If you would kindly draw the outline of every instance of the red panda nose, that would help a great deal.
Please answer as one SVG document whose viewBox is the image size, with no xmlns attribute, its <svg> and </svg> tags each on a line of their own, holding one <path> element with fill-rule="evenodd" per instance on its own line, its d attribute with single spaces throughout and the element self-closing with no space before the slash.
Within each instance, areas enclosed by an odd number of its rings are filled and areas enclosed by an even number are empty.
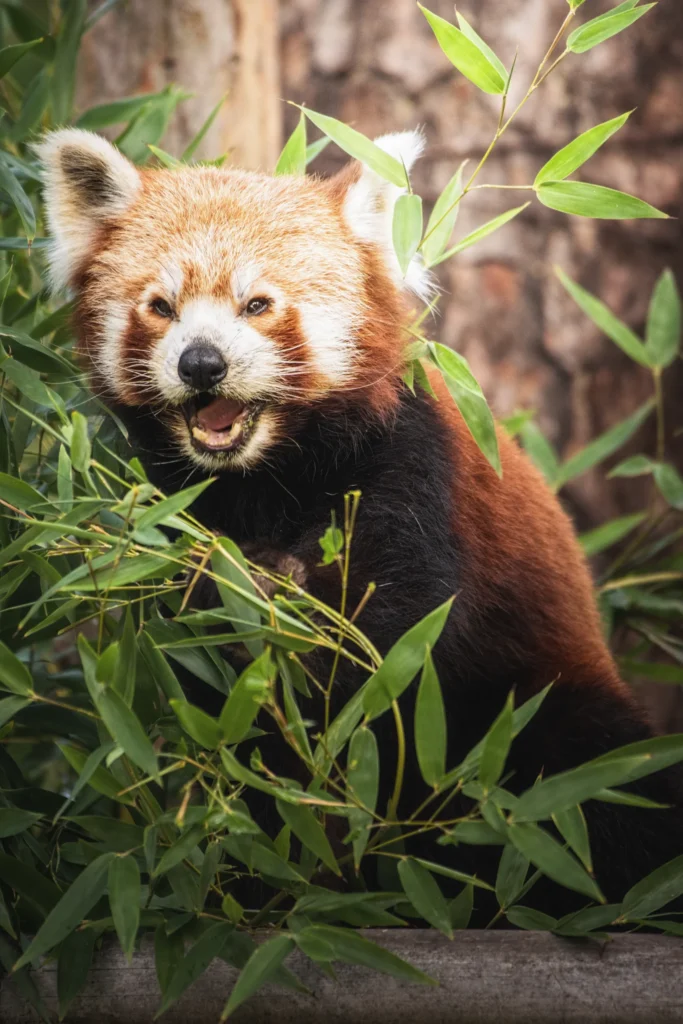
<svg viewBox="0 0 683 1024">
<path fill-rule="evenodd" d="M 178 364 L 178 374 L 183 383 L 197 391 L 208 391 L 218 385 L 227 374 L 227 365 L 221 353 L 214 346 L 203 343 L 193 343 L 186 348 L 181 355 Z"/>
</svg>

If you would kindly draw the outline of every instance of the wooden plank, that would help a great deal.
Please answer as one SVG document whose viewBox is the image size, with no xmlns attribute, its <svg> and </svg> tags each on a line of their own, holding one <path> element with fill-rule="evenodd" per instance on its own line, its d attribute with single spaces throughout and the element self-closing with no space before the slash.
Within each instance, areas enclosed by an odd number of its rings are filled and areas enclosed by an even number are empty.
<svg viewBox="0 0 683 1024">
<path fill-rule="evenodd" d="M 311 996 L 269 986 L 245 1005 L 232 1018 L 239 1024 L 435 1024 L 622 1024 L 679 1024 L 683 1019 L 683 943 L 663 936 L 618 935 L 607 942 L 563 940 L 541 932 L 459 932 L 451 943 L 432 930 L 374 930 L 365 934 L 439 980 L 439 987 L 412 986 L 362 968 L 336 964 L 337 983 L 329 979 L 297 952 L 286 962 L 311 990 Z M 84 991 L 66 1020 L 68 1024 L 149 1024 L 159 1001 L 151 942 L 146 939 L 130 967 L 119 951 L 111 942 L 97 955 Z M 169 1024 L 215 1024 L 236 976 L 236 971 L 216 961 L 209 970 L 161 1020 Z M 0 990 L 0 1021 L 4 1024 L 31 1024 L 39 1018 L 20 1001 L 8 980 Z M 56 1005 L 56 969 L 49 963 L 34 975 L 41 995 L 54 1013 Z"/>
</svg>

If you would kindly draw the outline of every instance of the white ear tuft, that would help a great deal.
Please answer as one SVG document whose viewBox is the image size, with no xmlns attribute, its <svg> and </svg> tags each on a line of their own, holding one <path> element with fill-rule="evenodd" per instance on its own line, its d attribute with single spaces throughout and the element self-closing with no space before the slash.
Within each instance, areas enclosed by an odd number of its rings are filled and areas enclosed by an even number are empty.
<svg viewBox="0 0 683 1024">
<path fill-rule="evenodd" d="M 102 224 L 124 212 L 133 202 L 141 186 L 141 178 L 135 167 L 109 142 L 93 133 L 77 129 L 62 129 L 48 134 L 34 148 L 43 165 L 44 192 L 48 222 L 52 236 L 49 255 L 52 284 L 56 290 L 66 287 L 88 257 L 93 240 Z"/>
<path fill-rule="evenodd" d="M 354 234 L 363 241 L 375 242 L 382 247 L 387 265 L 399 286 L 410 290 L 427 302 L 434 291 L 434 285 L 430 274 L 423 265 L 419 255 L 414 257 L 404 278 L 394 251 L 392 236 L 392 227 L 394 208 L 398 197 L 406 191 L 388 182 L 366 166 L 362 165 L 360 177 L 349 186 L 344 203 L 344 215 Z M 375 139 L 375 144 L 404 164 L 408 172 L 423 152 L 425 145 L 424 136 L 420 130 L 416 130 L 387 134 Z"/>
</svg>

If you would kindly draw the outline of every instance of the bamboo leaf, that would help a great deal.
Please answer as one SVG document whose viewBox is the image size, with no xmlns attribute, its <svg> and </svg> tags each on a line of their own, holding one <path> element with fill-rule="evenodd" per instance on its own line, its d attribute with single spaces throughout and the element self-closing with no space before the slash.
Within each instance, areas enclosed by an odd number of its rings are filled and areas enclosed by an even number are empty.
<svg viewBox="0 0 683 1024">
<path fill-rule="evenodd" d="M 551 879 L 566 887 L 581 893 L 601 903 L 605 901 L 596 883 L 575 858 L 545 831 L 530 822 L 509 825 L 509 837 L 516 847 L 538 868 Z"/>
<path fill-rule="evenodd" d="M 542 182 L 551 180 L 556 181 L 563 180 L 585 163 L 608 139 L 624 125 L 633 111 L 629 111 L 608 121 L 597 125 L 583 133 L 559 151 L 539 170 L 534 181 L 534 186 L 538 187 Z"/>
<path fill-rule="evenodd" d="M 422 776 L 428 785 L 436 786 L 445 773 L 447 741 L 447 729 L 446 712 L 440 684 L 430 651 L 427 652 L 416 700 L 414 725 L 416 753 Z"/>
<path fill-rule="evenodd" d="M 209 750 L 215 750 L 221 745 L 223 738 L 223 732 L 218 722 L 201 709 L 183 699 L 170 699 L 169 703 L 177 716 L 183 728 L 197 743 Z"/>
<path fill-rule="evenodd" d="M 683 854 L 656 869 L 629 890 L 623 900 L 621 911 L 623 918 L 627 920 L 635 920 L 648 917 L 683 893 Z"/>
<path fill-rule="evenodd" d="M 265 984 L 273 978 L 290 952 L 294 949 L 295 945 L 294 939 L 282 934 L 269 940 L 257 947 L 243 968 L 232 991 L 219 1020 L 224 1021 L 247 999 Z"/>
<path fill-rule="evenodd" d="M 43 42 L 43 38 L 38 38 L 29 41 L 10 45 L 0 49 L 0 79 L 4 77 L 25 54 Z"/>
<path fill-rule="evenodd" d="M 608 307 L 593 295 L 568 277 L 560 268 L 556 266 L 555 271 L 558 278 L 572 298 L 593 322 L 632 359 L 641 365 L 651 367 L 651 361 L 645 345 L 631 329 L 611 312 Z"/>
<path fill-rule="evenodd" d="M 307 158 L 306 145 L 306 118 L 302 110 L 298 123 L 286 143 L 278 159 L 274 172 L 275 176 L 284 175 L 291 175 L 300 176 L 306 173 Z"/>
<path fill-rule="evenodd" d="M 643 200 L 628 194 L 603 186 L 585 182 L 571 181 L 544 181 L 536 188 L 536 193 L 541 203 L 551 209 L 573 215 L 598 219 L 668 219 L 668 214 L 658 210 Z"/>
<path fill-rule="evenodd" d="M 454 400 L 471 434 L 481 451 L 498 475 L 502 476 L 502 471 L 495 424 L 489 407 L 478 383 L 472 374 L 465 359 L 458 353 L 437 342 L 428 342 L 429 359 L 439 368 L 446 386 Z"/>
<path fill-rule="evenodd" d="M 659 277 L 652 295 L 647 320 L 645 347 L 650 365 L 663 368 L 671 364 L 679 353 L 681 336 L 681 302 L 673 273 L 668 268 Z"/>
<path fill-rule="evenodd" d="M 452 598 L 435 609 L 409 630 L 396 642 L 387 654 L 381 666 L 369 679 L 364 688 L 362 706 L 367 718 L 374 718 L 386 711 L 410 684 L 424 663 L 427 647 L 432 648 L 438 639 L 444 627 L 452 606 Z"/>
<path fill-rule="evenodd" d="M 487 222 L 467 235 L 467 236 L 428 265 L 432 267 L 456 255 L 475 244 L 512 220 L 531 204 L 527 203 L 511 209 Z"/>
<path fill-rule="evenodd" d="M 423 219 L 422 212 L 422 201 L 420 196 L 411 193 L 401 195 L 397 198 L 394 208 L 392 224 L 392 238 L 394 248 L 403 277 L 407 273 L 409 266 L 419 247 L 422 234 Z"/>
<path fill-rule="evenodd" d="M 306 953 L 308 943 L 320 943 L 329 953 L 330 958 L 359 965 L 391 975 L 401 981 L 433 985 L 438 984 L 425 974 L 387 950 L 369 941 L 353 930 L 322 924 L 317 924 L 305 928 L 294 935 L 295 940 Z"/>
<path fill-rule="evenodd" d="M 566 47 L 570 52 L 579 53 L 585 52 L 629 27 L 656 5 L 651 3 L 641 7 L 629 9 L 624 4 L 616 14 L 614 10 L 587 22 L 571 33 L 567 38 Z"/>
<path fill-rule="evenodd" d="M 0 641 L 0 686 L 7 690 L 20 696 L 31 696 L 33 689 L 33 684 L 31 675 L 27 667 L 9 649 L 5 644 Z"/>
<path fill-rule="evenodd" d="M 349 745 L 347 764 L 347 797 L 350 807 L 348 817 L 351 831 L 362 830 L 353 842 L 354 866 L 358 869 L 370 835 L 369 828 L 373 816 L 367 811 L 375 811 L 379 789 L 379 753 L 376 739 L 371 729 L 363 725 L 353 732 Z M 355 805 L 350 797 L 351 794 L 369 810 L 363 810 Z"/>
<path fill-rule="evenodd" d="M 515 821 L 534 821 L 546 818 L 579 804 L 592 797 L 603 788 L 621 784 L 632 779 L 633 771 L 643 767 L 652 758 L 645 754 L 603 761 L 596 759 L 576 768 L 544 779 L 522 794 L 514 808 L 512 814 Z"/>
<path fill-rule="evenodd" d="M 300 108 L 308 119 L 327 135 L 342 149 L 351 156 L 365 164 L 382 178 L 401 188 L 407 188 L 409 184 L 405 169 L 401 162 L 386 152 L 365 136 L 349 126 L 329 116 L 317 113 L 306 108 Z"/>
<path fill-rule="evenodd" d="M 278 811 L 283 820 L 300 840 L 304 846 L 309 850 L 337 875 L 341 876 L 340 869 L 324 830 L 312 811 L 304 805 L 297 805 L 278 800 L 276 803 Z"/>
<path fill-rule="evenodd" d="M 265 651 L 246 668 L 233 686 L 221 712 L 218 724 L 222 735 L 222 741 L 231 745 L 238 743 L 247 735 L 262 704 L 266 703 L 270 697 L 277 674 L 277 668 L 272 659 L 270 651 Z"/>
<path fill-rule="evenodd" d="M 449 938 L 453 938 L 450 916 L 448 906 L 437 883 L 428 870 L 411 858 L 399 860 L 398 871 L 402 886 L 409 900 L 418 913 L 429 923 L 438 929 Z"/>
<path fill-rule="evenodd" d="M 504 706 L 484 738 L 479 765 L 479 779 L 485 791 L 492 789 L 502 774 L 513 737 L 513 703 L 514 695 L 511 690 Z"/>
<path fill-rule="evenodd" d="M 586 556 L 590 557 L 603 551 L 622 540 L 647 518 L 647 513 L 638 513 L 616 518 L 579 536 L 579 540 Z"/>
<path fill-rule="evenodd" d="M 137 864 L 132 856 L 114 858 L 109 867 L 108 884 L 109 902 L 114 923 L 121 947 L 129 963 L 131 962 L 140 919 L 140 874 Z"/>
<path fill-rule="evenodd" d="M 560 488 L 571 480 L 592 468 L 623 446 L 633 435 L 649 416 L 653 408 L 653 401 L 648 401 L 627 418 L 614 426 L 567 460 L 561 465 L 555 482 L 556 488 Z"/>
<path fill-rule="evenodd" d="M 436 264 L 447 246 L 453 231 L 459 212 L 459 198 L 462 193 L 462 183 L 463 173 L 466 161 L 463 161 L 436 201 L 429 219 L 426 232 L 420 248 L 425 262 L 428 267 Z"/>
<path fill-rule="evenodd" d="M 78 926 L 105 891 L 109 867 L 116 854 L 109 852 L 99 856 L 84 869 L 61 897 L 56 905 L 50 912 L 35 936 L 13 968 L 15 972 L 35 959 L 47 953 L 62 941 Z"/>
<path fill-rule="evenodd" d="M 33 812 L 12 807 L 10 808 L 0 807 L 0 839 L 16 835 L 28 829 L 44 816 L 39 812 Z"/>
<path fill-rule="evenodd" d="M 480 47 L 482 42 L 477 35 L 478 42 L 474 42 L 470 37 L 476 34 L 470 29 L 468 34 L 427 9 L 418 3 L 420 9 L 429 23 L 442 50 L 451 63 L 467 78 L 487 94 L 504 94 L 507 74 L 500 71 L 498 59 L 492 60 L 489 56 L 495 57 L 487 46 L 486 51 Z"/>
</svg>

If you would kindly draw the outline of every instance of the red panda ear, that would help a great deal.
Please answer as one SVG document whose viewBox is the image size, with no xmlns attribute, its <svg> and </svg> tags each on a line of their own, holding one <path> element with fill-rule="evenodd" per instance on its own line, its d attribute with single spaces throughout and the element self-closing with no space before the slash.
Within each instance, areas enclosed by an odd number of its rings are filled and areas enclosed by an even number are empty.
<svg viewBox="0 0 683 1024">
<path fill-rule="evenodd" d="M 49 258 L 53 286 L 57 289 L 67 286 L 87 257 L 97 232 L 103 223 L 125 211 L 133 201 L 142 184 L 139 172 L 113 145 L 93 133 L 76 129 L 64 129 L 50 133 L 34 148 L 42 163 L 47 217 L 52 236 Z"/>
<path fill-rule="evenodd" d="M 356 237 L 365 242 L 373 242 L 381 246 L 388 267 L 398 286 L 408 288 L 427 301 L 433 289 L 429 273 L 424 267 L 419 257 L 413 259 L 404 278 L 394 251 L 392 236 L 392 222 L 396 200 L 405 190 L 388 182 L 365 165 L 354 164 L 340 172 L 340 182 L 345 180 L 345 194 L 343 200 L 343 216 Z M 404 164 L 408 172 L 422 153 L 425 143 L 424 137 L 420 129 L 384 135 L 374 140 L 375 144 Z"/>
</svg>

